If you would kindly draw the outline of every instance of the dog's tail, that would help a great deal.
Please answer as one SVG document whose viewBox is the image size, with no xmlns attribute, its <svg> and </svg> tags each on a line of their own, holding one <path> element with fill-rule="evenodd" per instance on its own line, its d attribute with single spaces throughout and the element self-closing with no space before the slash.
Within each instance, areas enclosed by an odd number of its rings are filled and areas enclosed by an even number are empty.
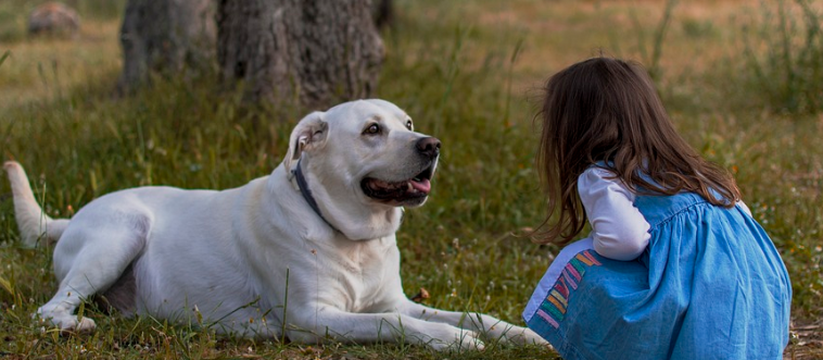
<svg viewBox="0 0 823 360">
<path fill-rule="evenodd" d="M 19 163 L 13 161 L 9 161 L 4 164 L 4 168 L 7 173 L 10 180 L 16 219 L 20 232 L 21 239 L 25 247 L 33 248 L 37 246 L 41 243 L 51 244 L 57 241 L 69 223 L 69 219 L 53 219 L 45 213 L 37 202 L 35 198 L 27 176 L 23 168 Z"/>
</svg>

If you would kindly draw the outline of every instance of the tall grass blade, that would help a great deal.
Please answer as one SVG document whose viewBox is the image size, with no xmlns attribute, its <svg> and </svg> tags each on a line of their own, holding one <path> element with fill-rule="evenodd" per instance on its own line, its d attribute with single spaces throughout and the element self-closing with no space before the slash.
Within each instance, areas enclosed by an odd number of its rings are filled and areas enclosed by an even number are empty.
<svg viewBox="0 0 823 360">
<path fill-rule="evenodd" d="M 6 59 L 10 57 L 11 53 L 11 51 L 10 50 L 6 50 L 0 58 L 0 67 L 4 63 Z"/>
</svg>

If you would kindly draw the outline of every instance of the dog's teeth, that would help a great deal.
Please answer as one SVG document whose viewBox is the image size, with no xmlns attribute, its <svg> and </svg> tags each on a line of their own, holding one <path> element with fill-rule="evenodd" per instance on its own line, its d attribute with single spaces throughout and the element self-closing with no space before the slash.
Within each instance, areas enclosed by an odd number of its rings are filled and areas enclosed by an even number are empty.
<svg viewBox="0 0 823 360">
<path fill-rule="evenodd" d="M 407 190 L 409 191 L 413 191 L 413 187 L 411 183 L 412 182 L 407 182 Z"/>
</svg>

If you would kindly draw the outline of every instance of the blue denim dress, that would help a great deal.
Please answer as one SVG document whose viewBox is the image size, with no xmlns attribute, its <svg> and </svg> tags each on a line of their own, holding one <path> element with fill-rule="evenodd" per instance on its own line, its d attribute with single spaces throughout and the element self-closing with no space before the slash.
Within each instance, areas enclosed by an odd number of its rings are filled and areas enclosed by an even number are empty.
<svg viewBox="0 0 823 360">
<path fill-rule="evenodd" d="M 756 221 L 738 206 L 729 209 L 712 205 L 695 193 L 683 193 L 673 196 L 656 196 L 638 195 L 634 203 L 650 225 L 650 242 L 645 252 L 634 261 L 616 261 L 600 256 L 594 251 L 591 239 L 580 240 L 563 249 L 538 285 L 523 315 L 528 326 L 551 343 L 564 359 L 632 359 L 780 359 L 789 338 L 791 287 L 787 271 L 773 243 Z"/>
</svg>

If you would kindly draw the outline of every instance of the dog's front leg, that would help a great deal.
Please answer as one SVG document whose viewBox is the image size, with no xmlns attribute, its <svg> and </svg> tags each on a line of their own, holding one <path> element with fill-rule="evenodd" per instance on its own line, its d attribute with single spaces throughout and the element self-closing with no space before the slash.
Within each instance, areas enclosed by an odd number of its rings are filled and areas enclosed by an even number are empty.
<svg viewBox="0 0 823 360">
<path fill-rule="evenodd" d="M 342 342 L 355 343 L 371 343 L 383 341 L 395 343 L 406 343 L 430 346 L 436 350 L 455 349 L 483 349 L 483 343 L 477 337 L 475 332 L 466 330 L 443 323 L 428 322 L 398 313 L 355 313 L 345 312 L 335 308 L 326 307 L 316 310 L 295 312 L 296 319 L 292 321 L 286 331 L 290 340 L 307 343 L 317 343 L 329 338 Z"/>
<path fill-rule="evenodd" d="M 425 306 L 411 301 L 405 301 L 399 311 L 414 318 L 430 322 L 443 323 L 480 333 L 488 339 L 493 339 L 511 342 L 518 344 L 548 344 L 545 340 L 528 328 L 520 327 L 498 319 L 491 316 L 479 313 L 466 313 L 442 310 Z"/>
</svg>

